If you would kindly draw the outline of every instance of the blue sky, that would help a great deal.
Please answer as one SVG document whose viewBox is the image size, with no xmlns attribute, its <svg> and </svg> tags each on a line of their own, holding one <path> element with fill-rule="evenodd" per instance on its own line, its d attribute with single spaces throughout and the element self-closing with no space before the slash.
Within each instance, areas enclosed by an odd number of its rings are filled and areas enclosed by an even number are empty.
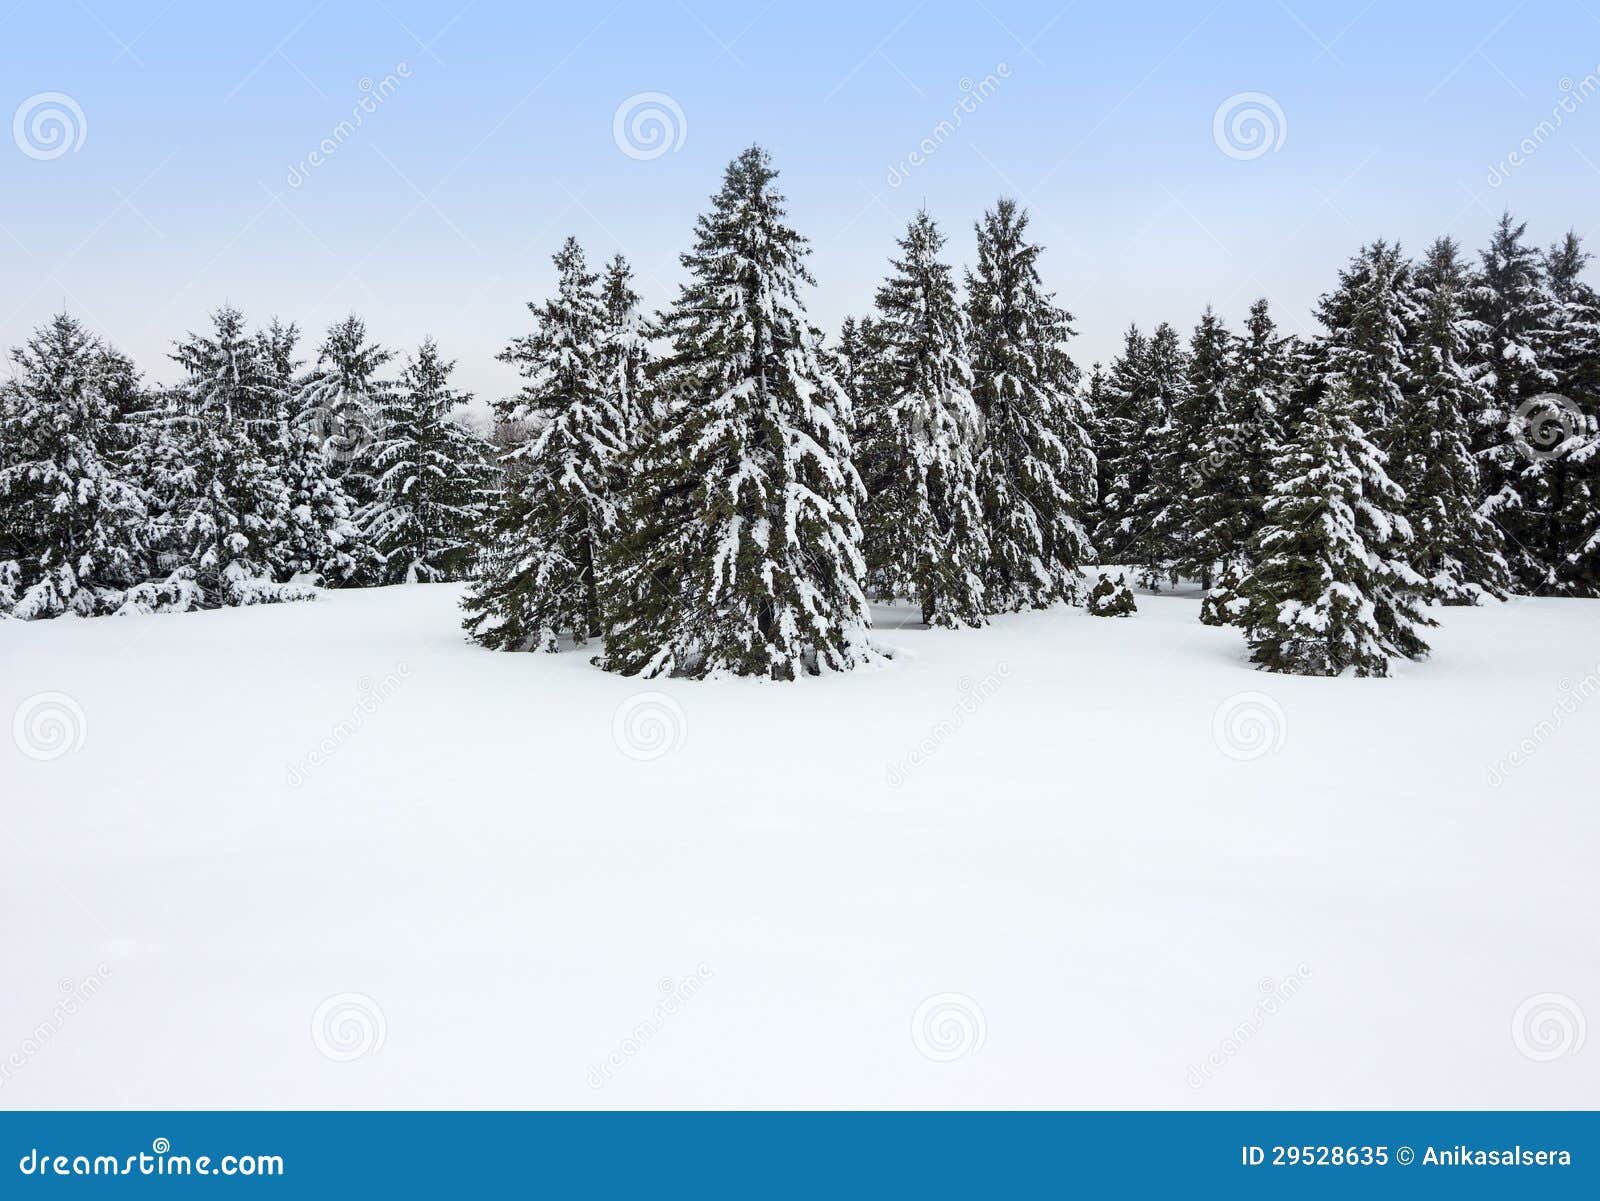
<svg viewBox="0 0 1600 1201">
<path fill-rule="evenodd" d="M 865 310 L 903 224 L 923 202 L 946 229 L 955 262 L 972 258 L 972 221 L 1000 194 L 1016 195 L 1032 210 L 1047 282 L 1077 317 L 1079 362 L 1110 356 L 1128 322 L 1191 324 L 1208 300 L 1236 325 L 1254 296 L 1269 296 L 1286 328 L 1311 330 L 1313 302 L 1357 244 L 1381 234 L 1416 250 L 1443 231 L 1476 250 L 1503 206 L 1527 220 L 1539 243 L 1600 224 L 1600 79 L 1600 0 L 1426 5 L 1210 0 L 1189 4 L 1005 4 L 990 0 L 872 3 L 600 0 L 590 6 L 364 0 L 294 0 L 258 6 L 95 0 L 0 0 L 0 116 L 13 116 L 11 140 L 0 139 L 0 341 L 9 346 L 63 304 L 126 350 L 155 378 L 170 378 L 169 343 L 227 300 L 260 322 L 276 312 L 315 335 L 354 309 L 382 342 L 404 350 L 431 333 L 460 364 L 458 380 L 487 398 L 513 390 L 516 377 L 493 358 L 553 279 L 549 256 L 569 232 L 599 261 L 620 249 L 635 262 L 647 303 L 667 301 L 681 275 L 676 260 L 727 159 L 754 140 L 772 150 L 796 225 L 814 241 L 814 318 L 831 333 L 846 313 Z M 670 97 L 671 147 L 621 149 L 613 128 L 619 106 L 645 92 Z M 1215 118 L 1230 98 L 1253 93 L 1271 131 L 1265 152 L 1218 137 Z M 30 127 L 53 93 L 71 98 L 67 143 Z M 1534 149 L 1515 167 L 1507 158 L 1527 138 Z M 934 149 L 916 166 L 908 158 L 926 138 Z M 364 95 L 370 111 L 341 134 Z M 324 138 L 335 150 L 305 169 Z M 965 96 L 970 110 L 941 131 Z"/>
</svg>

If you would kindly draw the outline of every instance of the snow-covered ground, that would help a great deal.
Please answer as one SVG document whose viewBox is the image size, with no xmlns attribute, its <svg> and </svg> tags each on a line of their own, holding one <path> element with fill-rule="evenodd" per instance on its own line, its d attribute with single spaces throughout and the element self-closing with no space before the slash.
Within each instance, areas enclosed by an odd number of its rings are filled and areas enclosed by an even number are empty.
<svg viewBox="0 0 1600 1201">
<path fill-rule="evenodd" d="M 629 681 L 592 668 L 586 654 L 496 655 L 462 641 L 453 585 L 335 594 L 316 604 L 184 616 L 0 624 L 0 962 L 0 1105 L 9 1107 L 482 1106 L 1548 1107 L 1600 1105 L 1600 1047 L 1579 1044 L 1583 1015 L 1600 1021 L 1600 737 L 1600 603 L 1539 600 L 1444 614 L 1433 657 L 1383 680 L 1281 678 L 1250 671 L 1237 632 L 1200 626 L 1193 597 L 1142 597 L 1135 618 L 1103 621 L 1071 609 L 1006 617 L 985 631 L 928 632 L 880 609 L 880 639 L 901 653 L 887 669 L 783 685 Z"/>
</svg>

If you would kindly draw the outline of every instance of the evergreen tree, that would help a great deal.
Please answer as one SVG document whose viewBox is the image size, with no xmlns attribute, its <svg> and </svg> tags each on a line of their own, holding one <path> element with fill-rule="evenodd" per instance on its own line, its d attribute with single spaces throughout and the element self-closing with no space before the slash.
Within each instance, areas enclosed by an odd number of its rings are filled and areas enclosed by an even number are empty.
<svg viewBox="0 0 1600 1201">
<path fill-rule="evenodd" d="M 113 456 L 128 437 L 114 397 L 119 382 L 111 352 L 75 320 L 62 313 L 12 353 L 15 374 L 0 402 L 0 611 L 17 619 L 49 618 L 66 613 L 85 617 L 114 611 L 124 603 L 126 589 L 138 582 L 146 564 L 148 519 L 142 494 L 113 472 Z"/>
<path fill-rule="evenodd" d="M 1081 569 L 1094 555 L 1084 524 L 1095 502 L 1096 460 L 1083 403 L 1077 392 L 1077 370 L 1063 348 L 1071 335 L 1070 318 L 1043 289 L 1036 262 L 1043 247 L 1026 240 L 1028 216 L 1010 199 L 1002 199 L 978 226 L 978 265 L 966 278 L 975 397 L 984 422 L 984 441 L 977 465 L 990 551 L 983 577 L 986 610 L 991 613 L 1043 607 L 1057 600 L 1079 601 L 1082 594 Z"/>
<path fill-rule="evenodd" d="M 1186 385 L 1173 409 L 1170 432 L 1157 469 L 1163 482 L 1164 507 L 1156 516 L 1158 535 L 1171 549 L 1177 574 L 1197 579 L 1209 590 L 1216 565 L 1228 557 L 1230 545 L 1221 541 L 1231 527 L 1226 521 L 1220 530 L 1211 529 L 1208 521 L 1221 519 L 1225 492 L 1232 484 L 1219 473 L 1232 462 L 1213 462 L 1209 456 L 1224 449 L 1212 441 L 1213 430 L 1227 423 L 1226 399 L 1232 384 L 1234 353 L 1231 334 L 1208 304 L 1189 342 Z"/>
<path fill-rule="evenodd" d="M 608 641 L 606 665 L 625 674 L 744 675 L 788 680 L 805 670 L 846 669 L 877 658 L 866 641 L 867 611 L 856 506 L 862 490 L 849 453 L 850 400 L 828 371 L 801 297 L 808 242 L 789 226 L 767 152 L 753 146 L 731 162 L 709 212 L 698 218 L 694 249 L 681 259 L 691 278 L 661 322 L 672 347 L 657 376 L 667 399 L 660 437 L 636 466 L 628 504 L 628 536 L 614 545 L 609 592 L 615 628 Z"/>
<path fill-rule="evenodd" d="M 1322 371 L 1342 377 L 1356 406 L 1353 417 L 1382 449 L 1391 445 L 1391 428 L 1400 411 L 1406 378 L 1406 344 L 1409 328 L 1415 320 L 1409 265 L 1398 246 L 1379 240 L 1361 249 L 1339 276 L 1338 288 L 1321 298 L 1317 315 L 1327 330 L 1323 348 Z"/>
<path fill-rule="evenodd" d="M 1398 510 L 1404 497 L 1385 472 L 1383 452 L 1370 441 L 1353 418 L 1357 403 L 1343 377 L 1333 376 L 1324 398 L 1272 460 L 1272 489 L 1266 504 L 1266 524 L 1255 538 L 1255 567 L 1244 584 L 1244 623 L 1253 661 L 1266 670 L 1312 675 L 1384 676 L 1392 657 L 1420 658 L 1428 652 L 1418 628 L 1432 623 L 1422 610 L 1421 593 L 1426 584 L 1402 558 L 1411 530 Z"/>
<path fill-rule="evenodd" d="M 1539 507 L 1543 529 L 1534 547 L 1546 569 L 1545 590 L 1559 595 L 1600 596 L 1600 546 L 1592 541 L 1600 520 L 1600 459 L 1594 451 L 1600 428 L 1600 296 L 1580 277 L 1590 258 L 1577 235 L 1570 232 L 1547 252 L 1543 265 L 1550 305 L 1546 362 L 1554 378 L 1554 396 L 1547 406 L 1544 429 L 1532 440 L 1539 449 Z"/>
<path fill-rule="evenodd" d="M 1125 333 L 1122 353 L 1113 359 L 1100 384 L 1100 402 L 1095 408 L 1094 443 L 1097 459 L 1097 503 L 1095 513 L 1094 541 L 1102 561 L 1120 563 L 1128 561 L 1130 530 L 1126 527 L 1127 513 L 1138 485 L 1134 475 L 1144 469 L 1138 457 L 1142 441 L 1141 431 L 1148 426 L 1149 415 L 1146 409 L 1149 345 L 1137 325 L 1131 325 Z"/>
<path fill-rule="evenodd" d="M 365 535 L 382 562 L 382 582 L 393 584 L 461 579 L 482 514 L 482 499 L 488 480 L 487 449 L 479 438 L 450 416 L 456 407 L 470 402 L 470 395 L 450 388 L 449 377 L 456 364 L 441 359 L 434 341 L 425 340 L 403 370 L 386 409 L 383 436 L 370 455 L 380 496 L 369 510 Z"/>
<path fill-rule="evenodd" d="M 505 419 L 539 420 L 539 432 L 516 453 L 524 470 L 509 486 L 480 553 L 475 579 L 467 600 L 466 627 L 482 645 L 503 650 L 557 650 L 562 633 L 581 644 L 605 633 L 600 595 L 601 556 L 618 523 L 612 490 L 615 466 L 627 447 L 627 432 L 615 391 L 607 384 L 602 346 L 605 312 L 594 276 L 576 240 L 569 237 L 554 258 L 558 276 L 556 295 L 542 306 L 528 305 L 537 320 L 533 333 L 514 340 L 499 357 L 517 366 L 527 381 L 517 399 L 501 406 Z"/>
<path fill-rule="evenodd" d="M 1471 314 L 1476 322 L 1473 370 L 1488 402 L 1474 422 L 1474 447 L 1483 477 L 1483 512 L 1497 523 L 1506 539 L 1506 552 L 1515 584 L 1522 590 L 1540 591 L 1548 584 L 1551 567 L 1536 551 L 1540 544 L 1540 496 L 1545 456 L 1554 447 L 1544 444 L 1561 425 L 1560 414 L 1549 395 L 1557 380 L 1546 362 L 1552 308 L 1538 251 L 1524 241 L 1527 226 L 1502 215 L 1488 248 L 1481 253 L 1481 268 L 1471 293 Z"/>
<path fill-rule="evenodd" d="M 1477 462 L 1471 454 L 1471 415 L 1484 409 L 1484 398 L 1462 361 L 1470 338 L 1464 308 L 1466 280 L 1455 242 L 1442 237 L 1432 245 L 1415 277 L 1414 321 L 1407 351 L 1407 382 L 1391 440 L 1390 472 L 1407 497 L 1403 509 L 1415 536 L 1408 553 L 1412 566 L 1428 581 L 1430 596 L 1446 604 L 1475 604 L 1483 594 L 1503 599 L 1509 579 L 1499 530 L 1477 510 L 1481 487 Z"/>
<path fill-rule="evenodd" d="M 622 418 L 630 443 L 639 438 L 653 435 L 654 426 L 653 397 L 646 383 L 649 363 L 648 334 L 639 310 L 640 298 L 632 287 L 633 271 L 622 254 L 616 254 L 608 263 L 598 283 L 602 313 L 600 337 L 601 378 Z"/>
<path fill-rule="evenodd" d="M 1176 577 L 1172 567 L 1180 552 L 1170 518 L 1181 499 L 1180 480 L 1168 474 L 1166 466 L 1172 462 L 1175 443 L 1182 437 L 1175 423 L 1175 411 L 1185 403 L 1188 363 L 1176 331 L 1164 321 L 1154 330 L 1146 350 L 1139 425 L 1134 432 L 1137 442 L 1126 466 L 1119 474 L 1129 487 L 1121 521 L 1124 562 L 1140 565 L 1140 583 L 1155 590 L 1164 574 Z"/>
<path fill-rule="evenodd" d="M 964 318 L 957 300 L 951 269 L 937 258 L 945 240 L 925 210 L 914 217 L 899 244 L 903 256 L 892 262 L 894 273 L 876 295 L 886 353 L 883 367 L 887 397 L 870 434 L 870 457 L 887 465 L 883 486 L 869 493 L 862 519 L 868 577 L 874 591 L 883 598 L 917 597 L 925 624 L 948 627 L 984 625 L 982 571 L 988 551 L 974 455 L 981 438 L 980 417 L 971 393 L 972 371 L 966 356 Z"/>
<path fill-rule="evenodd" d="M 1230 600 L 1226 580 L 1238 580 L 1248 573 L 1254 539 L 1264 522 L 1264 507 L 1269 492 L 1272 459 L 1284 437 L 1279 415 L 1285 403 L 1289 373 L 1285 343 L 1279 335 L 1264 298 L 1252 304 L 1243 335 L 1236 341 L 1218 414 L 1206 429 L 1197 466 L 1204 483 L 1193 499 L 1195 542 L 1207 557 L 1204 561 L 1224 577 L 1224 592 L 1213 600 L 1225 608 Z"/>
</svg>

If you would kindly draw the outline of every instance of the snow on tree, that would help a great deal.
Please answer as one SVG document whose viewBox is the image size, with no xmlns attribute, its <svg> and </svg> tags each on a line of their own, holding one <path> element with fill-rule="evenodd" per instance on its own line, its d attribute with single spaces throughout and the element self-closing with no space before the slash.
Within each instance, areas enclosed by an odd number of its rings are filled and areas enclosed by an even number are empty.
<svg viewBox="0 0 1600 1201">
<path fill-rule="evenodd" d="M 813 282 L 804 264 L 809 244 L 785 221 L 785 208 L 767 152 L 753 145 L 730 164 L 709 212 L 698 218 L 694 248 L 681 259 L 691 278 L 662 320 L 661 331 L 672 346 L 657 375 L 665 398 L 659 437 L 637 464 L 630 488 L 625 537 L 614 544 L 608 593 L 614 628 L 607 643 L 606 667 L 632 676 L 736 674 L 790 681 L 802 672 L 848 669 L 879 658 L 866 639 L 868 616 L 856 505 L 862 488 L 851 462 L 850 401 L 829 371 L 820 350 L 821 335 L 808 323 L 800 286 Z"/>
<path fill-rule="evenodd" d="M 971 391 L 973 376 L 966 354 L 964 316 L 958 303 L 951 268 L 937 257 L 945 239 L 925 210 L 910 221 L 893 273 L 876 295 L 884 353 L 882 364 L 885 398 L 868 433 L 868 456 L 886 466 L 881 483 L 870 492 L 862 512 L 863 544 L 871 590 L 884 599 L 915 598 L 920 602 L 923 621 L 930 626 L 952 627 L 984 625 L 982 572 L 988 551 L 974 455 L 982 437 L 981 419 Z"/>
<path fill-rule="evenodd" d="M 378 498 L 369 509 L 364 534 L 382 562 L 381 581 L 389 584 L 455 580 L 463 576 L 483 511 L 483 498 L 489 475 L 487 448 L 480 438 L 450 416 L 454 410 L 470 401 L 471 395 L 450 388 L 449 377 L 456 364 L 442 360 L 431 338 L 408 359 L 384 412 L 383 435 L 369 456 L 377 480 Z"/>
<path fill-rule="evenodd" d="M 171 579 L 193 584 L 204 607 L 237 606 L 313 598 L 313 589 L 275 579 L 275 559 L 289 529 L 289 497 L 262 445 L 264 431 L 273 428 L 276 402 L 259 341 L 246 332 L 242 315 L 229 305 L 214 312 L 212 334 L 191 334 L 177 344 L 171 357 L 184 369 L 185 377 L 173 391 L 183 456 L 170 478 L 157 483 L 169 496 L 182 522 L 175 535 L 178 565 Z"/>
<path fill-rule="evenodd" d="M 1362 248 L 1339 274 L 1338 288 L 1320 298 L 1317 315 L 1327 331 L 1323 344 L 1322 370 L 1342 377 L 1358 407 L 1352 415 L 1381 448 L 1388 449 L 1392 425 L 1400 411 L 1406 376 L 1406 345 L 1408 331 L 1415 318 L 1409 263 L 1399 248 L 1380 239 Z"/>
<path fill-rule="evenodd" d="M 1145 409 L 1148 341 L 1135 324 L 1125 332 L 1122 352 L 1114 358 L 1100 381 L 1098 402 L 1094 408 L 1093 438 L 1097 459 L 1097 502 L 1095 514 L 1094 542 L 1103 562 L 1122 562 L 1127 552 L 1128 534 L 1122 523 L 1138 484 L 1130 475 L 1140 467 L 1135 455 L 1142 441 L 1140 430 L 1148 423 Z"/>
<path fill-rule="evenodd" d="M 1332 376 L 1323 399 L 1272 460 L 1272 488 L 1265 507 L 1266 524 L 1255 537 L 1254 568 L 1242 586 L 1246 637 L 1253 661 L 1265 670 L 1310 675 L 1386 676 L 1392 657 L 1421 658 L 1429 650 L 1418 629 L 1434 623 L 1423 612 L 1422 593 L 1427 584 L 1403 558 L 1411 529 L 1399 510 L 1405 497 L 1384 471 L 1385 454 L 1372 443 L 1353 417 L 1359 403 L 1342 377 Z"/>
<path fill-rule="evenodd" d="M 1546 363 L 1553 375 L 1555 397 L 1548 400 L 1544 428 L 1531 440 L 1530 451 L 1538 450 L 1532 461 L 1540 465 L 1538 506 L 1542 519 L 1542 535 L 1534 545 L 1546 569 L 1544 590 L 1558 595 L 1600 596 L 1600 453 L 1600 297 L 1580 276 L 1590 259 L 1577 235 L 1570 232 L 1546 253 L 1544 266 L 1551 309 L 1548 324 Z"/>
<path fill-rule="evenodd" d="M 611 393 L 630 445 L 638 438 L 653 435 L 654 423 L 653 396 L 646 383 L 649 361 L 648 334 L 639 309 L 640 298 L 632 286 L 633 272 L 624 256 L 618 253 L 607 263 L 598 284 L 601 309 L 600 342 L 600 373 L 603 384 Z"/>
<path fill-rule="evenodd" d="M 627 433 L 617 394 L 607 383 L 602 347 L 605 313 L 597 284 L 577 241 L 569 237 L 553 259 L 558 273 L 556 294 L 542 306 L 528 304 L 536 319 L 534 332 L 514 340 L 499 357 L 517 367 L 527 381 L 518 397 L 500 406 L 506 420 L 535 420 L 541 423 L 533 439 L 513 454 L 522 469 L 507 490 L 480 552 L 474 581 L 464 605 L 470 615 L 464 624 L 478 642 L 493 649 L 557 651 L 563 633 L 581 644 L 606 632 L 601 599 L 602 554 L 617 525 L 617 506 L 612 490 L 616 464 L 627 448 Z"/>
<path fill-rule="evenodd" d="M 114 473 L 112 458 L 128 437 L 115 399 L 120 359 L 74 319 L 62 313 L 11 353 L 15 373 L 0 404 L 0 613 L 24 620 L 62 615 L 92 616 L 115 611 L 124 603 L 126 590 L 139 581 L 146 565 L 148 518 L 142 493 Z"/>
<path fill-rule="evenodd" d="M 984 421 L 984 440 L 977 465 L 990 551 L 983 575 L 986 611 L 993 613 L 1043 607 L 1059 600 L 1079 601 L 1082 594 L 1081 568 L 1094 554 L 1084 523 L 1096 500 L 1096 462 L 1083 401 L 1077 392 L 1077 370 L 1065 350 L 1071 318 L 1043 289 L 1036 263 L 1043 247 L 1026 240 L 1028 217 L 1011 199 L 1001 199 L 978 225 L 978 265 L 966 278 L 974 394 Z"/>
<path fill-rule="evenodd" d="M 1476 604 L 1483 595 L 1504 599 L 1509 581 L 1500 530 L 1478 511 L 1481 489 L 1478 465 L 1471 452 L 1471 418 L 1485 407 L 1485 398 L 1463 362 L 1471 334 L 1465 312 L 1466 273 L 1453 240 L 1443 237 L 1434 242 L 1414 276 L 1414 317 L 1407 352 L 1406 384 L 1390 439 L 1390 473 L 1407 495 L 1403 509 L 1415 536 L 1408 553 L 1411 564 L 1428 582 L 1430 597 L 1446 604 Z"/>
<path fill-rule="evenodd" d="M 1474 374 L 1488 401 L 1474 421 L 1474 447 L 1483 477 L 1483 512 L 1497 523 L 1506 539 L 1506 554 L 1518 589 L 1535 592 L 1546 588 L 1552 566 L 1540 557 L 1540 497 L 1545 460 L 1564 440 L 1561 403 L 1552 393 L 1557 379 L 1546 363 L 1552 308 L 1539 252 L 1524 241 L 1527 226 L 1502 214 L 1471 290 L 1470 313 L 1478 325 L 1474 332 Z"/>
<path fill-rule="evenodd" d="M 299 421 L 301 361 L 295 358 L 299 332 L 294 324 L 284 325 L 275 318 L 258 336 L 259 351 L 272 397 L 273 429 L 265 453 L 286 490 L 289 508 L 285 533 L 272 554 L 275 573 L 281 581 L 310 580 L 331 585 L 347 584 L 371 557 L 354 522 L 354 504 L 324 452 L 324 440 L 314 425 Z"/>
<path fill-rule="evenodd" d="M 1187 360 L 1176 331 L 1165 321 L 1157 326 L 1146 346 L 1131 444 L 1125 447 L 1125 461 L 1116 474 L 1120 485 L 1127 490 L 1114 498 L 1116 512 L 1109 514 L 1115 520 L 1120 552 L 1112 559 L 1140 566 L 1139 579 L 1147 588 L 1158 588 L 1161 575 L 1170 574 L 1178 552 L 1170 518 L 1180 497 L 1179 481 L 1163 469 L 1171 460 L 1170 447 L 1179 436 L 1174 423 L 1174 410 L 1183 403 L 1187 385 Z"/>
<path fill-rule="evenodd" d="M 1221 509 L 1221 494 L 1232 485 L 1218 473 L 1228 462 L 1214 462 L 1210 455 L 1226 449 L 1209 442 L 1214 429 L 1224 424 L 1234 362 L 1233 339 L 1223 323 L 1208 304 L 1189 340 L 1186 383 L 1173 406 L 1168 436 L 1155 469 L 1162 484 L 1161 507 L 1154 516 L 1158 539 L 1169 548 L 1175 573 L 1198 580 L 1209 590 L 1217 564 L 1229 556 L 1220 540 L 1229 527 L 1213 531 L 1206 522 L 1206 514 L 1215 520 Z"/>
<path fill-rule="evenodd" d="M 1101 572 L 1086 601 L 1086 610 L 1091 616 L 1118 617 L 1133 615 L 1137 610 L 1135 599 L 1124 572 Z"/>
</svg>

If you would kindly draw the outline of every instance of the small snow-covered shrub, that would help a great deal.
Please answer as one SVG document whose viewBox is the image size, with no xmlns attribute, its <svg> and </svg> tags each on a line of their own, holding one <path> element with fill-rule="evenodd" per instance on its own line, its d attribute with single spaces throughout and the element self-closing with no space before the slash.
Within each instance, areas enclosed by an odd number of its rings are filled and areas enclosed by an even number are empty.
<svg viewBox="0 0 1600 1201">
<path fill-rule="evenodd" d="M 1114 574 L 1102 573 L 1088 597 L 1087 610 L 1092 615 L 1104 617 L 1119 617 L 1131 615 L 1137 611 L 1134 597 L 1124 572 Z"/>
</svg>

